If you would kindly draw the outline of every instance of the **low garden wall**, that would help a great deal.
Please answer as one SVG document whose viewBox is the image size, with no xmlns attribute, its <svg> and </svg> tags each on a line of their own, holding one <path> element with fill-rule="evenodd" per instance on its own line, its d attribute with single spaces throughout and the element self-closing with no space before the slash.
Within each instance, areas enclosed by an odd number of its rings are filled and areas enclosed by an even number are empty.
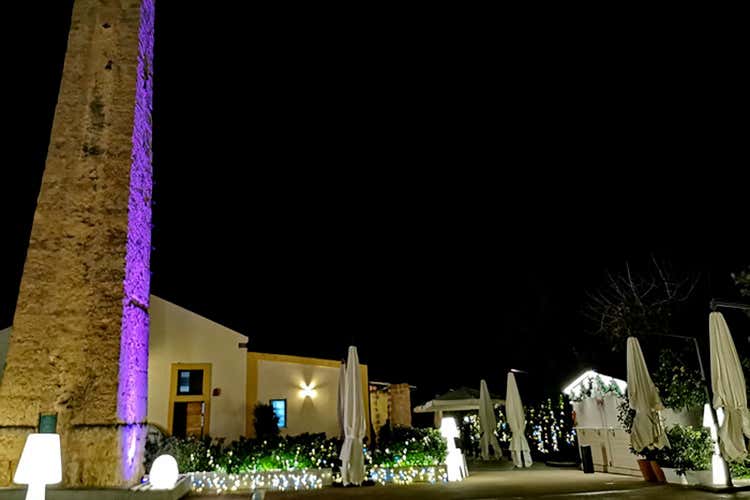
<svg viewBox="0 0 750 500">
<path fill-rule="evenodd" d="M 373 466 L 368 472 L 368 477 L 373 481 L 379 484 L 400 484 L 423 483 L 429 483 L 448 482 L 447 466 L 443 465 L 437 465 L 434 466 L 385 467 Z"/>
<path fill-rule="evenodd" d="M 331 485 L 333 481 L 332 468 L 311 468 L 306 469 L 282 471 L 284 470 L 239 473 L 235 474 L 220 472 L 191 472 L 186 474 L 192 484 L 192 492 L 205 494 L 242 493 L 262 489 L 269 491 L 307 490 L 320 488 Z"/>
</svg>

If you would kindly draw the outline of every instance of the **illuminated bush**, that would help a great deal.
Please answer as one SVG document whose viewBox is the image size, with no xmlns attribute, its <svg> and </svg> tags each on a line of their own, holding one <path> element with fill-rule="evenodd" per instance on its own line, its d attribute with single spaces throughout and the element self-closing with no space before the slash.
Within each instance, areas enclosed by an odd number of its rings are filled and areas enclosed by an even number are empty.
<svg viewBox="0 0 750 500">
<path fill-rule="evenodd" d="M 253 472 L 275 470 L 293 470 L 307 468 L 338 468 L 339 462 L 338 455 L 341 445 L 341 441 L 336 439 L 326 439 L 325 434 L 303 434 L 296 436 L 287 436 L 261 440 L 241 438 L 233 442 L 223 450 L 217 465 L 217 470 L 230 473 Z"/>
<path fill-rule="evenodd" d="M 155 457 L 162 454 L 170 454 L 176 459 L 181 473 L 190 472 L 210 472 L 214 471 L 231 473 L 256 472 L 274 470 L 294 470 L 308 468 L 338 468 L 338 455 L 341 445 L 340 440 L 326 439 L 324 434 L 303 434 L 298 436 L 284 437 L 279 436 L 264 440 L 242 438 L 224 447 L 223 440 L 200 439 L 193 437 L 182 438 L 166 437 L 147 444 L 146 464 L 148 467 Z"/>
<path fill-rule="evenodd" d="M 372 464 L 382 467 L 431 466 L 444 463 L 447 453 L 447 444 L 440 434 L 439 430 L 430 428 L 389 427 L 383 426 L 378 441 L 378 448 L 372 451 Z"/>
</svg>

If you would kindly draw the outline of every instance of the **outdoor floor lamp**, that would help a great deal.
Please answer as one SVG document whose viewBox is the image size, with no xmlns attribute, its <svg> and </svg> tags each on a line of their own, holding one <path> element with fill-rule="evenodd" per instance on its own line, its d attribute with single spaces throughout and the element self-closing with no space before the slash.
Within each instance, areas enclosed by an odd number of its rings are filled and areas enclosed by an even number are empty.
<svg viewBox="0 0 750 500">
<path fill-rule="evenodd" d="M 26 500 L 44 500 L 46 485 L 60 483 L 62 479 L 60 438 L 58 434 L 34 434 L 28 435 L 14 478 L 15 483 L 28 485 Z"/>
<path fill-rule="evenodd" d="M 45 496 L 46 485 L 60 483 L 62 479 L 61 452 L 60 437 L 56 432 L 57 414 L 40 414 L 38 433 L 30 434 L 27 439 L 13 479 L 14 483 L 28 485 L 26 500 L 44 500 Z"/>
</svg>

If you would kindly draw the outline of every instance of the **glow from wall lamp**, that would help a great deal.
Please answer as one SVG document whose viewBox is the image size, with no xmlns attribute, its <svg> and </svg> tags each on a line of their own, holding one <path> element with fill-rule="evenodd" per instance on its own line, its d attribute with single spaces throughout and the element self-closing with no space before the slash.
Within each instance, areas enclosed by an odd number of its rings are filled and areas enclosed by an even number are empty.
<svg viewBox="0 0 750 500">
<path fill-rule="evenodd" d="M 313 384 L 300 383 L 300 397 L 305 398 L 310 397 L 311 399 L 316 397 L 317 393 Z"/>
</svg>

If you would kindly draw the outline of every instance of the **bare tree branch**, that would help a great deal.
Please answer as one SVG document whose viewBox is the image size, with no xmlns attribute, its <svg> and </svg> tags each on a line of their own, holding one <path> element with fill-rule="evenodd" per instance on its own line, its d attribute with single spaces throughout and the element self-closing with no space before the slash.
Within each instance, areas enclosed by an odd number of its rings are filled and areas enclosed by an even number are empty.
<svg viewBox="0 0 750 500">
<path fill-rule="evenodd" d="M 676 305 L 687 300 L 693 293 L 698 282 L 698 276 L 685 276 L 676 279 L 652 256 L 652 262 L 655 269 L 645 273 L 638 273 L 631 269 L 630 263 L 626 262 L 624 272 L 618 275 L 607 272 L 606 283 L 601 289 L 586 293 L 587 299 L 584 315 L 594 326 L 594 333 L 608 338 L 616 349 L 621 347 L 626 337 L 657 333 L 668 333 L 673 311 Z"/>
</svg>

